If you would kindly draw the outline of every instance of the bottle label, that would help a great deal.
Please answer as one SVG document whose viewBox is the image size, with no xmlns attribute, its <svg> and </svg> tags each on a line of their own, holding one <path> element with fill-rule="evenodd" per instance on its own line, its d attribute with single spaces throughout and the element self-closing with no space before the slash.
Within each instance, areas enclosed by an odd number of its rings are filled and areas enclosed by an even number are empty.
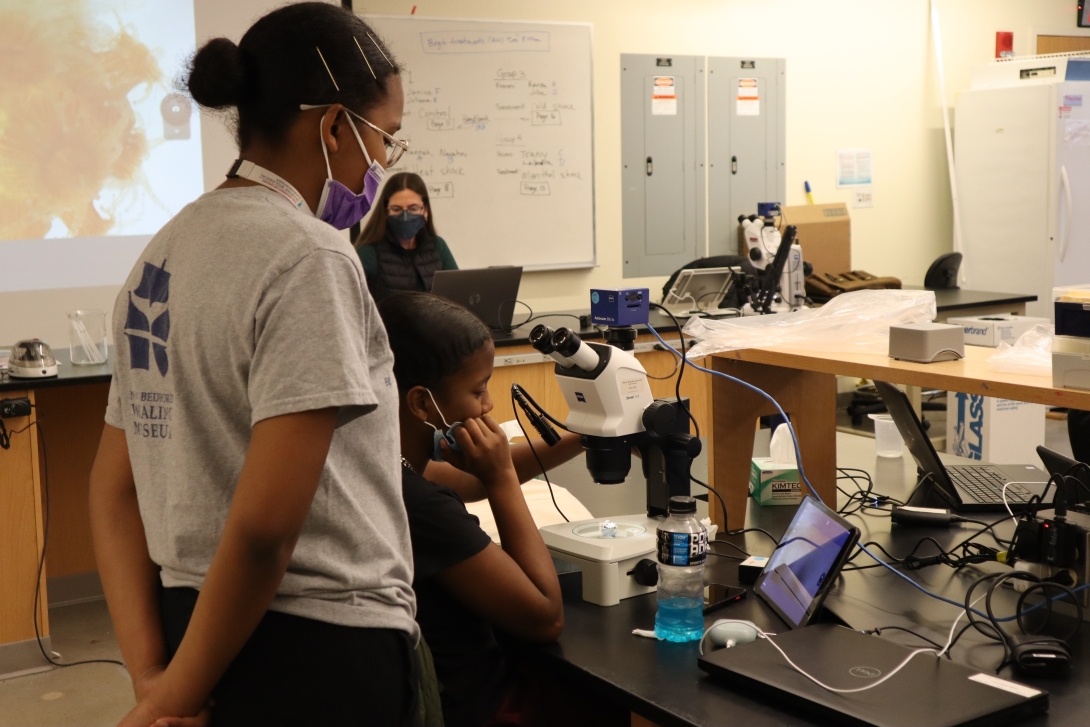
<svg viewBox="0 0 1090 727">
<path fill-rule="evenodd" d="M 708 545 L 707 532 L 703 530 L 697 533 L 682 533 L 659 530 L 657 534 L 658 538 L 658 558 L 659 562 L 666 565 L 686 567 L 700 565 L 705 562 Z"/>
</svg>

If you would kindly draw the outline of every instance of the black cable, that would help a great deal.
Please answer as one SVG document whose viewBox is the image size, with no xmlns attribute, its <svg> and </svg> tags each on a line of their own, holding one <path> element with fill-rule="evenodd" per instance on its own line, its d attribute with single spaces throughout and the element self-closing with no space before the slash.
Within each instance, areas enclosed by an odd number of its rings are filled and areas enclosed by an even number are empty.
<svg viewBox="0 0 1090 727">
<path fill-rule="evenodd" d="M 724 554 L 715 552 L 710 549 L 706 551 L 707 553 L 718 557 L 732 559 L 741 561 L 745 560 L 744 558 L 737 556 L 729 554 Z"/>
<path fill-rule="evenodd" d="M 709 541 L 709 545 L 714 543 L 718 543 L 728 545 L 734 548 L 740 552 L 747 557 L 751 557 L 752 555 L 739 546 L 735 544 L 725 540 L 716 539 Z"/>
<path fill-rule="evenodd" d="M 539 413 L 553 424 L 566 431 L 572 431 L 562 422 L 561 422 L 546 411 L 542 406 L 538 404 L 522 385 L 515 384 L 523 396 Z"/>
<path fill-rule="evenodd" d="M 529 317 L 517 324 L 512 323 L 511 328 L 505 328 L 501 325 L 499 329 L 504 333 L 509 335 L 513 333 L 515 329 L 519 328 L 535 320 L 552 317 L 569 317 L 577 320 L 582 321 L 581 317 L 575 314 L 559 313 L 550 313 L 535 315 L 532 308 L 528 304 L 518 299 L 502 301 L 499 305 L 497 311 L 497 320 L 502 321 L 502 307 L 508 303 L 520 304 L 527 308 L 529 312 Z M 512 316 L 515 314 L 513 309 Z"/>
<path fill-rule="evenodd" d="M 522 424 L 513 390 L 511 396 L 512 406 L 516 420 L 538 465 L 541 470 L 547 484 L 549 490 L 550 496 L 556 510 L 566 522 L 572 522 L 562 511 L 556 501 L 552 485 L 545 468 L 523 424 Z M 523 389 L 522 394 L 526 395 Z"/>
<path fill-rule="evenodd" d="M 713 488 L 690 474 L 690 480 L 707 490 L 717 498 L 721 506 L 723 517 L 723 529 L 726 530 L 728 526 L 728 520 L 727 509 L 723 497 Z"/>
<path fill-rule="evenodd" d="M 686 412 L 694 427 L 696 438 L 700 438 L 700 428 L 688 405 L 683 404 L 680 388 L 685 368 L 684 364 L 678 371 L 675 383 L 675 394 L 678 405 Z M 651 302 L 649 306 L 660 310 L 670 317 L 678 331 L 680 342 L 680 358 L 683 365 L 687 356 L 687 350 L 685 336 L 681 325 L 675 315 L 663 305 Z"/>
<path fill-rule="evenodd" d="M 690 480 L 706 489 L 718 499 L 723 513 L 724 528 L 722 535 L 737 535 L 744 534 L 748 532 L 758 532 L 763 534 L 771 540 L 775 545 L 779 545 L 779 540 L 766 530 L 759 528 L 743 528 L 731 531 L 726 529 L 728 520 L 727 509 L 723 497 L 713 488 L 690 474 Z M 716 541 L 710 542 L 726 542 L 728 541 Z"/>
<path fill-rule="evenodd" d="M 744 528 L 731 531 L 725 531 L 723 535 L 735 535 L 744 534 L 748 532 L 758 532 L 763 534 L 771 540 L 775 545 L 779 546 L 779 540 L 767 531 L 761 528 Z"/>
<path fill-rule="evenodd" d="M 43 545 L 38 564 L 33 611 L 33 618 L 36 641 L 43 656 L 53 667 L 62 668 L 88 664 L 102 663 L 126 666 L 122 661 L 108 659 L 91 659 L 68 663 L 62 663 L 53 659 L 44 647 L 39 621 L 39 605 L 41 601 L 41 584 L 47 550 L 50 526 L 50 516 L 51 512 L 49 483 L 48 456 L 45 437 L 40 425 L 40 421 L 36 420 L 19 430 L 10 433 L 15 434 L 23 432 L 33 426 L 37 425 L 36 432 L 42 447 L 44 504 Z"/>
<path fill-rule="evenodd" d="M 873 628 L 864 633 L 872 633 L 881 637 L 881 631 L 888 631 L 892 630 L 907 633 L 941 650 L 945 646 L 925 636 L 907 628 L 896 626 L 885 626 Z"/>
</svg>

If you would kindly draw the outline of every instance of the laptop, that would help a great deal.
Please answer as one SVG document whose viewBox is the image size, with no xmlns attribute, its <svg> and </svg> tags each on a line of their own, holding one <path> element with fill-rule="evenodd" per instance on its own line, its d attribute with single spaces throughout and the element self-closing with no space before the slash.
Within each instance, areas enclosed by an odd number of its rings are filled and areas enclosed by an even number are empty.
<svg viewBox="0 0 1090 727">
<path fill-rule="evenodd" d="M 1032 496 L 1043 494 L 1049 475 L 1033 465 L 943 465 L 905 393 L 892 384 L 875 380 L 875 385 L 918 467 L 921 481 L 929 475 L 934 487 L 920 487 L 910 499 L 909 504 L 925 506 L 947 506 L 958 512 L 1006 512 L 1003 497 L 1003 486 L 1013 482 L 1006 489 L 1006 501 L 1013 512 L 1023 509 Z M 1051 503 L 1054 490 L 1050 489 L 1042 502 Z M 935 503 L 932 493 L 936 494 L 943 503 Z"/>
<path fill-rule="evenodd" d="M 890 679 L 868 690 L 852 693 L 835 693 L 822 688 L 791 667 L 780 653 L 764 638 L 753 642 L 708 653 L 698 659 L 699 669 L 746 695 L 768 703 L 789 705 L 820 724 L 884 727 L 973 727 L 1010 724 L 1048 711 L 1049 693 L 925 653 L 917 655 Z M 827 685 L 841 690 L 863 687 L 889 673 L 913 651 L 883 637 L 863 634 L 834 624 L 817 624 L 771 636 L 797 666 Z"/>
<path fill-rule="evenodd" d="M 735 275 L 741 275 L 741 268 L 719 267 L 717 268 L 685 269 L 680 272 L 672 288 L 663 301 L 663 305 L 679 318 L 702 314 L 716 314 L 722 301 L 729 292 L 735 281 Z"/>
<path fill-rule="evenodd" d="M 466 307 L 492 329 L 510 330 L 522 274 L 522 266 L 503 266 L 474 269 L 437 271 L 434 275 L 431 293 Z"/>
<path fill-rule="evenodd" d="M 1063 479 L 1066 505 L 1070 507 L 1078 503 L 1086 503 L 1090 498 L 1090 469 L 1071 458 L 1042 446 L 1038 446 L 1036 450 L 1049 474 Z"/>
</svg>

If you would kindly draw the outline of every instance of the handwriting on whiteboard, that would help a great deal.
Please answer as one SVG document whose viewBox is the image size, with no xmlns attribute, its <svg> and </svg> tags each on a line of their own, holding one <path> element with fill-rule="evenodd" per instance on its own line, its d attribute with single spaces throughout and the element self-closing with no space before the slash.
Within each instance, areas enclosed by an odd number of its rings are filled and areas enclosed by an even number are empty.
<svg viewBox="0 0 1090 727">
<path fill-rule="evenodd" d="M 510 33 L 483 31 L 440 31 L 420 34 L 422 46 L 425 53 L 433 54 L 444 53 L 472 53 L 526 51 L 550 51 L 550 36 L 549 32 L 527 31 Z"/>
</svg>

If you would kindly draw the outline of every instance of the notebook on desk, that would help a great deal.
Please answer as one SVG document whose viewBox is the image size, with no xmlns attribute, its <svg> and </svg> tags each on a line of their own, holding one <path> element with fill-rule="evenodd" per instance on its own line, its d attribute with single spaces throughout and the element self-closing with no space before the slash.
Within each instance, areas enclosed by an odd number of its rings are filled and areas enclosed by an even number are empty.
<svg viewBox="0 0 1090 727">
<path fill-rule="evenodd" d="M 1006 512 L 1007 506 L 1013 511 L 1024 509 L 1031 497 L 1043 495 L 1049 475 L 1033 465 L 995 465 L 989 464 L 944 466 L 905 393 L 892 384 L 875 380 L 875 385 L 917 466 L 921 478 L 920 485 L 908 503 L 912 505 L 948 507 L 958 512 Z M 1054 491 L 1050 489 L 1042 503 L 1051 503 Z"/>
</svg>

